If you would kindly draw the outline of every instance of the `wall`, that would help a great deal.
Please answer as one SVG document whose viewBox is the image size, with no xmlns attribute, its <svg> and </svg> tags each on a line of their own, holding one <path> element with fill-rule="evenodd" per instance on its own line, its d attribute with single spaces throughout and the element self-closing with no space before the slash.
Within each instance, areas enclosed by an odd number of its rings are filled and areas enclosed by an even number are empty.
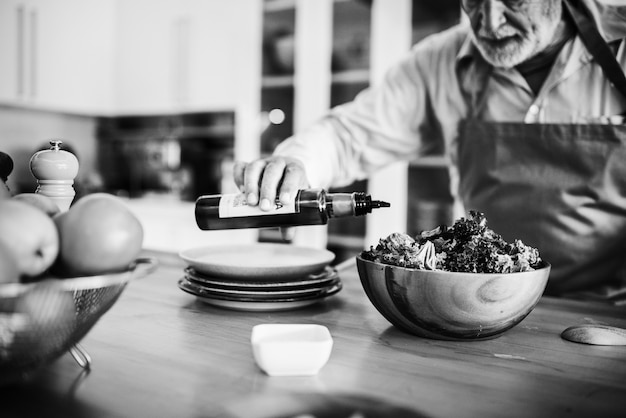
<svg viewBox="0 0 626 418">
<path fill-rule="evenodd" d="M 0 150 L 10 155 L 14 161 L 15 167 L 13 173 L 9 176 L 8 185 L 14 193 L 21 192 L 33 192 L 37 185 L 29 169 L 29 162 L 32 155 L 41 148 L 48 145 L 49 139 L 61 139 L 71 146 L 80 163 L 79 178 L 92 178 L 96 169 L 96 119 L 92 117 L 81 116 L 2 106 L 0 106 Z"/>
</svg>

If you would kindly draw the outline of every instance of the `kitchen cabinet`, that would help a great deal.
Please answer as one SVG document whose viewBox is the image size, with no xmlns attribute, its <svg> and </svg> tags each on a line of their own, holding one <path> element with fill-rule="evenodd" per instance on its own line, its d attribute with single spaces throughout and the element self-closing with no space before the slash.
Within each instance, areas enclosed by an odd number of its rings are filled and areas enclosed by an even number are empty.
<svg viewBox="0 0 626 418">
<path fill-rule="evenodd" d="M 235 108 L 240 98 L 241 81 L 246 79 L 250 66 L 241 66 L 242 56 L 251 49 L 252 29 L 244 24 L 254 12 L 253 2 L 245 0 L 218 1 L 196 0 L 135 0 L 131 2 L 118 1 L 119 11 L 116 80 L 117 95 L 115 109 L 117 113 L 175 113 L 199 110 L 222 110 Z"/>
<path fill-rule="evenodd" d="M 112 112 L 118 114 L 155 114 L 171 112 L 174 101 L 179 101 L 181 95 L 178 74 L 174 71 L 184 65 L 181 61 L 188 59 L 181 56 L 185 46 L 185 29 L 189 23 L 183 15 L 184 9 L 175 1 L 132 0 L 118 3 L 118 19 L 116 35 L 116 50 L 115 57 L 117 63 L 113 69 L 115 76 L 113 87 L 116 94 Z"/>
<path fill-rule="evenodd" d="M 2 76 L 0 80 L 0 102 L 4 104 L 79 113 L 92 113 L 106 107 L 112 100 L 111 84 L 113 74 L 109 71 L 113 47 L 114 9 L 111 2 L 95 0 L 0 0 L 0 51 Z"/>
<path fill-rule="evenodd" d="M 260 35 L 254 31 L 260 16 L 260 0 L 113 0 L 0 0 L 0 71 L 0 104 L 88 115 L 168 114 L 195 111 L 232 110 L 249 98 L 251 84 L 261 76 L 256 73 L 256 53 L 248 51 L 260 50 Z"/>
<path fill-rule="evenodd" d="M 382 78 L 389 65 L 401 57 L 413 44 L 428 34 L 442 30 L 458 22 L 460 7 L 457 0 L 444 0 L 437 2 L 418 0 L 327 0 L 311 5 L 304 0 L 266 0 L 264 12 L 264 35 L 265 41 L 261 109 L 268 117 L 262 136 L 262 153 L 270 153 L 278 143 L 321 115 L 331 107 L 351 100 L 362 90 Z M 384 170 L 368 179 L 334 191 L 366 191 L 377 199 L 392 202 L 392 207 L 366 217 L 330 222 L 326 230 L 314 234 L 309 231 L 302 244 L 327 242 L 328 246 L 357 251 L 376 244 L 379 238 L 395 231 L 419 232 L 414 229 L 429 225 L 429 221 L 419 222 L 414 218 L 421 218 L 427 210 L 431 219 L 442 220 L 450 213 L 447 206 L 451 204 L 446 188 L 438 194 L 426 188 L 432 184 L 443 184 L 447 178 L 447 161 L 438 154 L 410 164 L 399 163 Z M 437 180 L 433 182 L 409 181 L 412 174 L 422 174 Z M 268 116 L 273 109 L 281 110 L 280 124 L 273 124 Z M 311 8 L 317 9 L 317 20 L 303 21 L 299 16 L 312 13 Z M 421 205 L 414 202 L 426 199 Z"/>
<path fill-rule="evenodd" d="M 247 94 L 242 88 L 248 88 L 252 71 L 257 71 L 258 64 L 249 61 L 260 59 L 255 57 L 260 54 L 261 38 L 254 28 L 261 25 L 257 22 L 260 9 L 260 2 L 241 0 L 218 1 L 190 0 L 190 6 L 193 16 L 190 38 L 188 67 L 180 70 L 188 78 L 183 103 L 186 109 L 228 108 L 233 109 L 239 106 L 241 97 Z M 258 75 L 254 73 L 254 80 L 258 79 Z"/>
</svg>

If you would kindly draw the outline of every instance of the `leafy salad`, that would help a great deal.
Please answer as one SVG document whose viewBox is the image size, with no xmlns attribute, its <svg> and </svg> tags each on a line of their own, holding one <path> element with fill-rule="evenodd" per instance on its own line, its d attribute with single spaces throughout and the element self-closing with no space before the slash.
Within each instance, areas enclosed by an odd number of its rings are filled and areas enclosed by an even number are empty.
<svg viewBox="0 0 626 418">
<path fill-rule="evenodd" d="M 429 231 L 424 231 L 414 238 L 404 233 L 393 233 L 384 239 L 380 239 L 377 246 L 361 253 L 362 259 L 409 268 L 458 272 L 489 273 L 507 273 L 531 271 L 539 267 L 542 261 L 537 249 L 526 245 L 518 238 L 512 243 L 508 243 L 498 234 L 487 227 L 487 221 L 483 213 L 470 210 L 468 218 L 460 218 L 450 227 L 443 225 Z"/>
</svg>

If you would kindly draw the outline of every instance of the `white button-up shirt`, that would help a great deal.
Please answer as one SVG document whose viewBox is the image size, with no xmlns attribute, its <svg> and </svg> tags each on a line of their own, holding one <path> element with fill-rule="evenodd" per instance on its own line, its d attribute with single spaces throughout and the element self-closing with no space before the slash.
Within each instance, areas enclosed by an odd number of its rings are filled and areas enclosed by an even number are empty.
<svg viewBox="0 0 626 418">
<path fill-rule="evenodd" d="M 480 80 L 482 66 L 475 65 L 478 52 L 471 39 L 468 24 L 462 23 L 446 31 L 429 37 L 414 46 L 410 53 L 389 71 L 382 82 L 363 91 L 351 102 L 334 108 L 327 117 L 305 130 L 286 140 L 277 147 L 275 154 L 297 157 L 303 161 L 312 187 L 342 186 L 363 178 L 394 161 L 415 159 L 435 149 L 443 148 L 450 159 L 451 194 L 457 196 L 458 173 L 456 162 L 457 126 L 468 114 L 467 92 Z M 577 36 L 564 45 L 540 91 L 536 96 L 517 69 L 494 69 L 485 88 L 486 100 L 481 116 L 484 120 L 498 122 L 551 123 L 623 123 L 626 100 L 604 77 L 603 72 Z M 626 38 L 626 6 L 613 6 L 591 0 L 585 0 L 605 39 L 609 42 Z M 626 69 L 626 42 L 621 42 L 615 58 Z"/>
</svg>

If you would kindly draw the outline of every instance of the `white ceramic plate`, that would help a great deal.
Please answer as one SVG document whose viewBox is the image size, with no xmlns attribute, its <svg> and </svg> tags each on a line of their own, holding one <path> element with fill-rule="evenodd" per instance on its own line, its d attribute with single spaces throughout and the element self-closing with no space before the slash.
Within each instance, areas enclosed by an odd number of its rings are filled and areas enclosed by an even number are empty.
<svg viewBox="0 0 626 418">
<path fill-rule="evenodd" d="M 180 252 L 179 256 L 197 271 L 203 274 L 219 277 L 244 280 L 279 280 L 305 276 L 309 274 L 322 271 L 335 258 L 335 254 L 328 250 L 300 247 L 288 244 L 258 243 L 257 244 L 222 246 L 208 246 L 189 249 Z"/>
<path fill-rule="evenodd" d="M 251 312 L 271 312 L 292 310 L 318 303 L 320 299 L 301 300 L 285 302 L 245 302 L 225 300 L 203 297 L 198 297 L 199 300 L 207 304 L 218 307 L 233 310 Z"/>
<path fill-rule="evenodd" d="M 295 309 L 314 304 L 338 292 L 342 289 L 342 284 L 339 282 L 316 295 L 310 296 L 260 299 L 254 298 L 234 298 L 227 296 L 210 294 L 207 292 L 199 292 L 195 289 L 185 285 L 183 278 L 179 282 L 179 288 L 187 293 L 195 296 L 202 302 L 215 306 L 223 308 L 241 311 L 251 311 L 255 312 L 264 311 L 282 311 Z"/>
<path fill-rule="evenodd" d="M 323 285 L 311 288 L 285 289 L 267 288 L 269 289 L 229 289 L 214 287 L 196 282 L 186 277 L 179 280 L 179 286 L 185 290 L 189 290 L 200 296 L 214 296 L 247 301 L 254 301 L 268 299 L 302 298 L 311 297 L 325 293 L 330 288 L 338 284 L 339 280 L 337 279 Z"/>
<path fill-rule="evenodd" d="M 206 286 L 207 287 L 240 290 L 247 290 L 251 289 L 256 290 L 278 290 L 297 289 L 317 287 L 321 287 L 335 280 L 339 277 L 337 271 L 330 267 L 326 267 L 322 272 L 308 275 L 303 278 L 296 278 L 288 281 L 284 280 L 276 281 L 265 280 L 255 281 L 251 281 L 233 280 L 226 278 L 213 277 L 199 273 L 190 267 L 185 269 L 185 277 L 190 280 Z"/>
<path fill-rule="evenodd" d="M 342 285 L 339 279 L 333 281 L 324 286 L 312 289 L 294 289 L 286 291 L 272 289 L 250 290 L 236 290 L 211 288 L 195 282 L 183 277 L 178 282 L 179 287 L 183 290 L 198 296 L 250 302 L 265 301 L 289 301 L 313 298 L 326 295 L 328 291 Z"/>
</svg>

